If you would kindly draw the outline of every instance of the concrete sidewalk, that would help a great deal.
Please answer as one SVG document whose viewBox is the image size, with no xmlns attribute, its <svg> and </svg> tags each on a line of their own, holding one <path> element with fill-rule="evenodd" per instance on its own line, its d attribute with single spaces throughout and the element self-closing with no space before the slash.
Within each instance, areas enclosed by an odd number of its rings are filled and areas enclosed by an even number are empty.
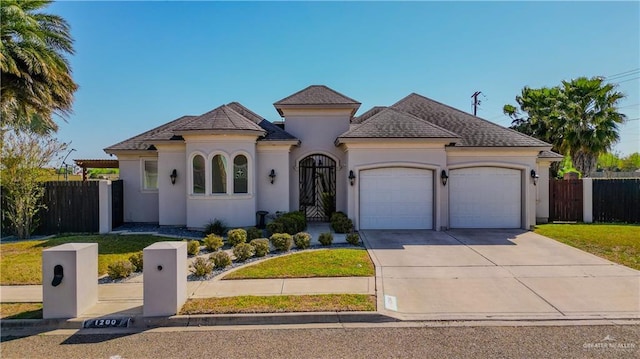
<svg viewBox="0 0 640 359">
<path fill-rule="evenodd" d="M 375 277 L 339 277 L 337 278 L 298 278 L 278 279 L 226 280 L 214 279 L 206 281 L 193 281 L 187 282 L 188 298 L 226 297 L 248 295 L 264 296 L 277 295 L 334 294 L 364 294 L 375 295 Z M 81 316 L 85 317 L 98 317 L 112 315 L 141 315 L 143 302 L 143 282 L 124 282 L 120 283 L 99 284 L 98 289 L 98 303 Z M 6 303 L 15 302 L 42 302 L 42 285 L 21 285 L 19 286 L 0 286 L 0 302 Z"/>
</svg>

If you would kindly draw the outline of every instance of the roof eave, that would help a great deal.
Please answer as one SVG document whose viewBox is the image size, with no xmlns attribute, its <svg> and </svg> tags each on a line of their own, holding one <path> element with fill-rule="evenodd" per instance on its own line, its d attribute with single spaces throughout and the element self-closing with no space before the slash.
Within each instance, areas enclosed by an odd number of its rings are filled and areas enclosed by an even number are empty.
<svg viewBox="0 0 640 359">
<path fill-rule="evenodd" d="M 246 135 L 251 135 L 262 136 L 266 134 L 266 131 L 262 130 L 244 129 L 222 129 L 212 130 L 202 129 L 184 130 L 180 130 L 174 131 L 174 134 L 179 135 L 227 135 L 231 134 Z"/>
<path fill-rule="evenodd" d="M 291 109 L 351 109 L 351 113 L 350 116 L 354 116 L 357 111 L 361 105 L 361 103 L 355 102 L 354 103 L 332 104 L 280 104 L 274 103 L 274 106 L 282 118 L 284 114 L 282 110 Z"/>
</svg>

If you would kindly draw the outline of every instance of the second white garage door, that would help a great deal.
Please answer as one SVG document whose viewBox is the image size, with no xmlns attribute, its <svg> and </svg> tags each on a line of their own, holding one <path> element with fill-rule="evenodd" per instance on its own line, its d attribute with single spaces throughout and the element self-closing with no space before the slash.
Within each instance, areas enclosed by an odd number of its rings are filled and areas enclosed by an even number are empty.
<svg viewBox="0 0 640 359">
<path fill-rule="evenodd" d="M 513 169 L 490 167 L 476 167 L 451 170 L 449 175 L 450 223 L 450 228 L 521 228 L 521 171 Z"/>
<path fill-rule="evenodd" d="M 398 167 L 385 168 L 360 171 L 360 199 L 359 203 L 360 217 L 359 228 L 366 229 L 433 229 L 433 172 L 428 170 Z"/>
</svg>

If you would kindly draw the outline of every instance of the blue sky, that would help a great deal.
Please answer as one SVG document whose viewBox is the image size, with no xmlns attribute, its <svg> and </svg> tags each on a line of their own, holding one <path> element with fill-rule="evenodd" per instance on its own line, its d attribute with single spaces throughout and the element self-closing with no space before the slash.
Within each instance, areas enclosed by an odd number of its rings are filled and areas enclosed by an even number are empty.
<svg viewBox="0 0 640 359">
<path fill-rule="evenodd" d="M 235 100 L 270 120 L 280 120 L 272 103 L 312 84 L 324 84 L 361 102 L 360 114 L 375 105 L 391 105 L 413 91 L 465 111 L 471 111 L 471 96 L 474 91 L 482 91 L 479 116 L 508 127 L 510 120 L 501 113 L 504 103 L 515 104 L 515 97 L 523 87 L 553 86 L 577 76 L 608 76 L 627 97 L 621 104 L 621 110 L 631 120 L 621 128 L 621 142 L 613 149 L 625 155 L 640 150 L 640 2 L 403 2 L 399 3 L 343 2 L 63 2 L 54 3 L 47 11 L 63 16 L 70 24 L 76 52 L 70 59 L 76 81 L 80 85 L 74 104 L 74 114 L 62 126 L 57 136 L 77 150 L 71 158 L 106 158 L 103 148 L 187 114 L 198 115 Z"/>
</svg>

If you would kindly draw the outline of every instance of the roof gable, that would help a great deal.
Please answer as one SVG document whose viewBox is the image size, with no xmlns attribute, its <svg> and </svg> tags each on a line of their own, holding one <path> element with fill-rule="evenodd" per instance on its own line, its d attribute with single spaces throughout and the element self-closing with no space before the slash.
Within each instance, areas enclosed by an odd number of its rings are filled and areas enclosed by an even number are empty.
<svg viewBox="0 0 640 359">
<path fill-rule="evenodd" d="M 455 146 L 487 147 L 550 147 L 547 143 L 472 115 L 415 93 L 413 93 L 394 104 L 392 108 L 411 114 L 459 135 L 462 141 Z"/>
<path fill-rule="evenodd" d="M 318 105 L 341 104 L 355 104 L 360 105 L 360 102 L 346 96 L 324 85 L 312 85 L 274 103 L 274 105 Z"/>
<path fill-rule="evenodd" d="M 279 127 L 250 110 L 241 104 L 237 102 L 232 102 L 226 105 L 230 107 L 237 112 L 259 125 L 266 133 L 263 138 L 259 139 L 265 141 L 292 140 L 297 141 L 297 138 Z"/>
<path fill-rule="evenodd" d="M 339 139 L 352 138 L 442 138 L 453 139 L 458 138 L 458 135 L 412 115 L 392 108 L 387 108 L 382 110 L 365 121 L 338 137 Z"/>
<path fill-rule="evenodd" d="M 197 117 L 187 122 L 182 123 L 173 129 L 175 133 L 178 133 L 186 131 L 251 131 L 264 132 L 262 128 L 253 121 L 233 110 L 230 106 L 223 105 Z"/>
<path fill-rule="evenodd" d="M 369 118 L 373 116 L 383 110 L 387 108 L 386 106 L 375 106 L 360 115 L 355 117 L 351 119 L 351 124 L 357 124 L 361 123 L 365 121 Z"/>
<path fill-rule="evenodd" d="M 112 151 L 123 150 L 153 150 L 151 140 L 170 140 L 174 138 L 173 129 L 184 122 L 188 122 L 198 116 L 183 116 L 179 118 L 163 125 L 157 127 L 108 147 L 104 149 L 107 153 Z"/>
</svg>

